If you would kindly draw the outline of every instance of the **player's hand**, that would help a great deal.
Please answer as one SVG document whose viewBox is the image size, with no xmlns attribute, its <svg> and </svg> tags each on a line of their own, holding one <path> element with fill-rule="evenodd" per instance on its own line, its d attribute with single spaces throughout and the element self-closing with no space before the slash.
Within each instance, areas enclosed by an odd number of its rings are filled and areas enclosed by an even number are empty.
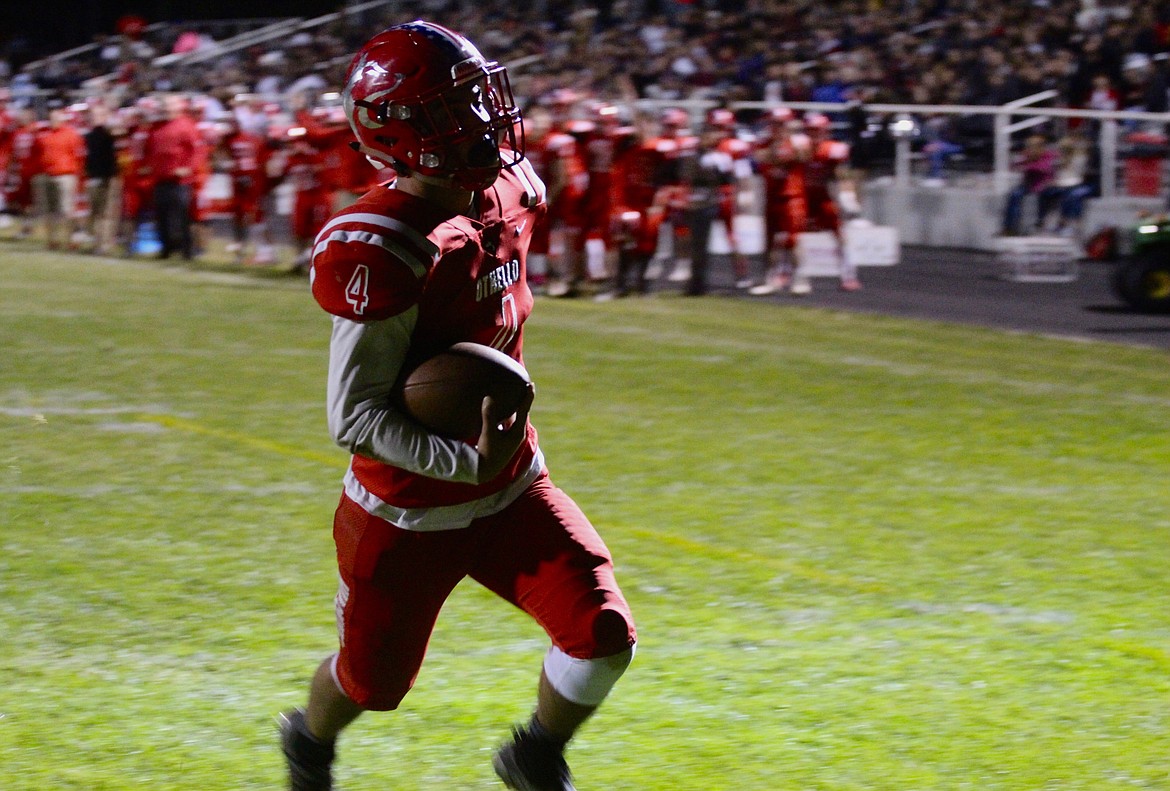
<svg viewBox="0 0 1170 791">
<path fill-rule="evenodd" d="M 515 410 L 509 414 L 488 395 L 482 402 L 482 429 L 476 446 L 479 454 L 478 483 L 485 483 L 493 479 L 504 470 L 526 438 L 528 415 L 534 398 L 535 386 L 529 382 L 524 396 Z"/>
</svg>

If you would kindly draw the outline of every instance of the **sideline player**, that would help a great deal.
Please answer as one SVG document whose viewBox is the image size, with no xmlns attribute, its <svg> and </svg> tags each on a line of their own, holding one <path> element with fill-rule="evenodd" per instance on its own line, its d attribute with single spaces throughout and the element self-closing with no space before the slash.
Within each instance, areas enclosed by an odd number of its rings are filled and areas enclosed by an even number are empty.
<svg viewBox="0 0 1170 791">
<path fill-rule="evenodd" d="M 672 146 L 670 157 L 676 167 L 668 169 L 668 182 L 659 186 L 672 187 L 669 191 L 668 219 L 671 229 L 671 249 L 670 256 L 673 260 L 673 267 L 667 276 L 671 282 L 685 282 L 691 279 L 693 247 L 690 227 L 687 223 L 689 214 L 686 209 L 689 199 L 686 188 L 678 179 L 677 163 L 696 154 L 700 139 L 691 132 L 689 115 L 684 109 L 672 107 L 664 110 L 660 115 L 659 124 L 661 135 L 658 145 L 663 147 Z M 657 278 L 656 266 L 652 263 L 648 277 Z"/>
<path fill-rule="evenodd" d="M 828 117 L 817 112 L 806 116 L 805 125 L 810 143 L 811 155 L 804 169 L 804 193 L 808 227 L 831 232 L 835 236 L 840 274 L 840 289 L 846 291 L 856 291 L 862 288 L 857 276 L 857 270 L 849 256 L 841 225 L 841 213 L 838 205 L 839 169 L 848 164 L 850 153 L 849 145 L 830 137 L 831 123 Z M 852 196 L 854 191 L 851 185 L 846 193 Z"/>
<path fill-rule="evenodd" d="M 803 175 L 805 166 L 812 154 L 811 142 L 802 130 L 803 125 L 790 108 L 782 106 L 771 109 L 769 116 L 769 134 L 762 142 L 756 160 L 764 182 L 765 204 L 765 281 L 749 290 L 752 295 L 766 295 L 792 288 L 794 294 L 808 294 L 812 287 L 807 278 L 794 279 L 796 236 L 803 228 L 805 220 Z"/>
<path fill-rule="evenodd" d="M 732 161 L 733 180 L 721 189 L 718 217 L 725 227 L 733 264 L 737 288 L 749 288 L 752 284 L 750 273 L 745 257 L 740 251 L 735 228 L 735 220 L 741 183 L 752 176 L 752 143 L 738 137 L 736 115 L 728 108 L 715 108 L 708 113 L 707 124 L 719 132 L 716 149 L 719 153 L 727 155 Z"/>
<path fill-rule="evenodd" d="M 619 250 L 612 297 L 621 297 L 631 293 L 644 294 L 649 290 L 646 273 L 651 258 L 657 250 L 660 227 L 666 216 L 666 195 L 675 186 L 671 178 L 675 169 L 671 167 L 677 149 L 674 142 L 653 135 L 653 119 L 644 114 L 636 118 L 628 143 L 619 150 L 615 164 L 616 206 L 613 219 L 615 245 Z"/>
<path fill-rule="evenodd" d="M 289 131 L 288 140 L 285 144 L 284 177 L 291 185 L 294 195 L 291 225 L 294 246 L 297 253 L 294 265 L 296 269 L 305 271 L 309 269 L 313 251 L 313 241 L 329 219 L 334 207 L 334 191 L 327 176 L 329 169 L 326 163 L 327 153 L 315 146 L 303 127 L 297 127 Z"/>
<path fill-rule="evenodd" d="M 162 111 L 154 97 L 144 97 L 137 104 L 124 108 L 121 112 L 125 133 L 118 138 L 120 148 L 118 156 L 122 180 L 122 206 L 120 226 L 118 236 L 127 256 L 133 256 L 140 227 L 152 215 L 154 182 L 147 156 L 147 148 L 152 129 Z"/>
<path fill-rule="evenodd" d="M 37 119 L 35 111 L 30 108 L 21 108 L 16 111 L 15 128 L 12 137 L 12 149 L 8 164 L 7 180 L 4 186 L 7 210 L 20 217 L 18 238 L 27 238 L 33 234 L 33 224 L 37 217 L 34 196 L 33 183 L 38 174 L 39 161 L 35 155 L 37 139 L 43 134 L 45 125 Z"/>
<path fill-rule="evenodd" d="M 525 260 L 534 225 L 544 211 L 544 186 L 523 156 L 523 128 L 504 68 L 485 59 L 468 39 L 437 24 L 416 22 L 389 28 L 365 44 L 349 68 L 343 95 L 348 118 L 363 152 L 397 171 L 397 181 L 369 193 L 331 218 L 316 239 L 311 270 L 312 294 L 333 319 L 327 394 L 328 423 L 336 442 L 354 452 L 333 526 L 341 581 L 336 601 L 341 650 L 321 663 L 311 683 L 308 705 L 283 717 L 282 742 L 294 791 L 330 789 L 335 737 L 365 710 L 394 710 L 414 683 L 440 608 L 461 579 L 468 576 L 527 613 L 547 632 L 552 644 L 544 658 L 534 715 L 494 753 L 493 767 L 507 786 L 522 791 L 573 791 L 563 748 L 608 694 L 634 655 L 635 629 L 628 605 L 616 582 L 610 553 L 580 508 L 551 481 L 528 416 L 532 391 L 511 416 L 489 397 L 482 404 L 484 430 L 464 443 L 433 435 L 395 409 L 390 395 L 401 369 L 463 340 L 491 345 L 522 363 L 523 325 L 534 303 L 526 281 Z"/>
<path fill-rule="evenodd" d="M 562 90 L 555 93 L 551 100 L 552 125 L 544 136 L 540 155 L 547 178 L 547 210 L 543 222 L 547 225 L 549 268 L 556 276 L 548 285 L 547 292 L 550 296 L 578 297 L 581 284 L 588 279 L 584 254 L 584 203 L 589 177 L 586 161 L 580 143 L 571 130 L 581 127 L 571 116 L 576 96 L 570 91 Z"/>
<path fill-rule="evenodd" d="M 247 248 L 250 243 L 258 259 L 261 246 L 271 246 L 263 208 L 264 198 L 268 191 L 267 174 L 268 147 L 265 138 L 244 130 L 235 115 L 229 115 L 221 123 L 223 131 L 215 157 L 219 168 L 230 175 L 232 186 L 231 212 L 233 241 L 226 248 L 240 262 L 247 260 Z"/>
</svg>

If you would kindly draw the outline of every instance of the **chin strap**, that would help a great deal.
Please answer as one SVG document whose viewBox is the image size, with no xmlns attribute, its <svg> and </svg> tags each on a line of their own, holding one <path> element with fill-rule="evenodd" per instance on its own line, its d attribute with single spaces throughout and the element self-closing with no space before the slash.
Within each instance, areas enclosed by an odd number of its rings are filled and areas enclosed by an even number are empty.
<svg viewBox="0 0 1170 791">
<path fill-rule="evenodd" d="M 382 154 L 366 146 L 355 140 L 348 144 L 351 149 L 364 155 L 371 165 L 378 169 L 384 169 L 388 167 L 392 167 L 391 163 L 384 159 Z"/>
</svg>

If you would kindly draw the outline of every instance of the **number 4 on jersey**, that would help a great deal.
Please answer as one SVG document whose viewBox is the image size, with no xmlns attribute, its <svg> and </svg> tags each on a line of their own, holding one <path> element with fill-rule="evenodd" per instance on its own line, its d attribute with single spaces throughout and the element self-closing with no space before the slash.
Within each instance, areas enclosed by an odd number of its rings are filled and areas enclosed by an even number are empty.
<svg viewBox="0 0 1170 791">
<path fill-rule="evenodd" d="M 345 289 L 345 296 L 347 301 L 352 307 L 356 315 L 362 315 L 369 302 L 368 292 L 369 280 L 369 271 L 367 266 L 358 264 Z"/>
</svg>

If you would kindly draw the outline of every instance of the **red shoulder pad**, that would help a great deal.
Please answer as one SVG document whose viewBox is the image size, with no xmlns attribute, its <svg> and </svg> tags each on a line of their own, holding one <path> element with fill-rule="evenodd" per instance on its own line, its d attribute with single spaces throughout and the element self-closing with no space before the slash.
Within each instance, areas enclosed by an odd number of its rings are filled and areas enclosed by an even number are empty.
<svg viewBox="0 0 1170 791">
<path fill-rule="evenodd" d="M 318 236 L 314 246 L 311 274 L 312 292 L 317 301 L 328 313 L 355 321 L 374 321 L 394 316 L 417 304 L 428 272 L 438 251 L 427 239 L 396 220 L 381 215 L 355 213 L 340 215 L 329 222 Z"/>
</svg>

